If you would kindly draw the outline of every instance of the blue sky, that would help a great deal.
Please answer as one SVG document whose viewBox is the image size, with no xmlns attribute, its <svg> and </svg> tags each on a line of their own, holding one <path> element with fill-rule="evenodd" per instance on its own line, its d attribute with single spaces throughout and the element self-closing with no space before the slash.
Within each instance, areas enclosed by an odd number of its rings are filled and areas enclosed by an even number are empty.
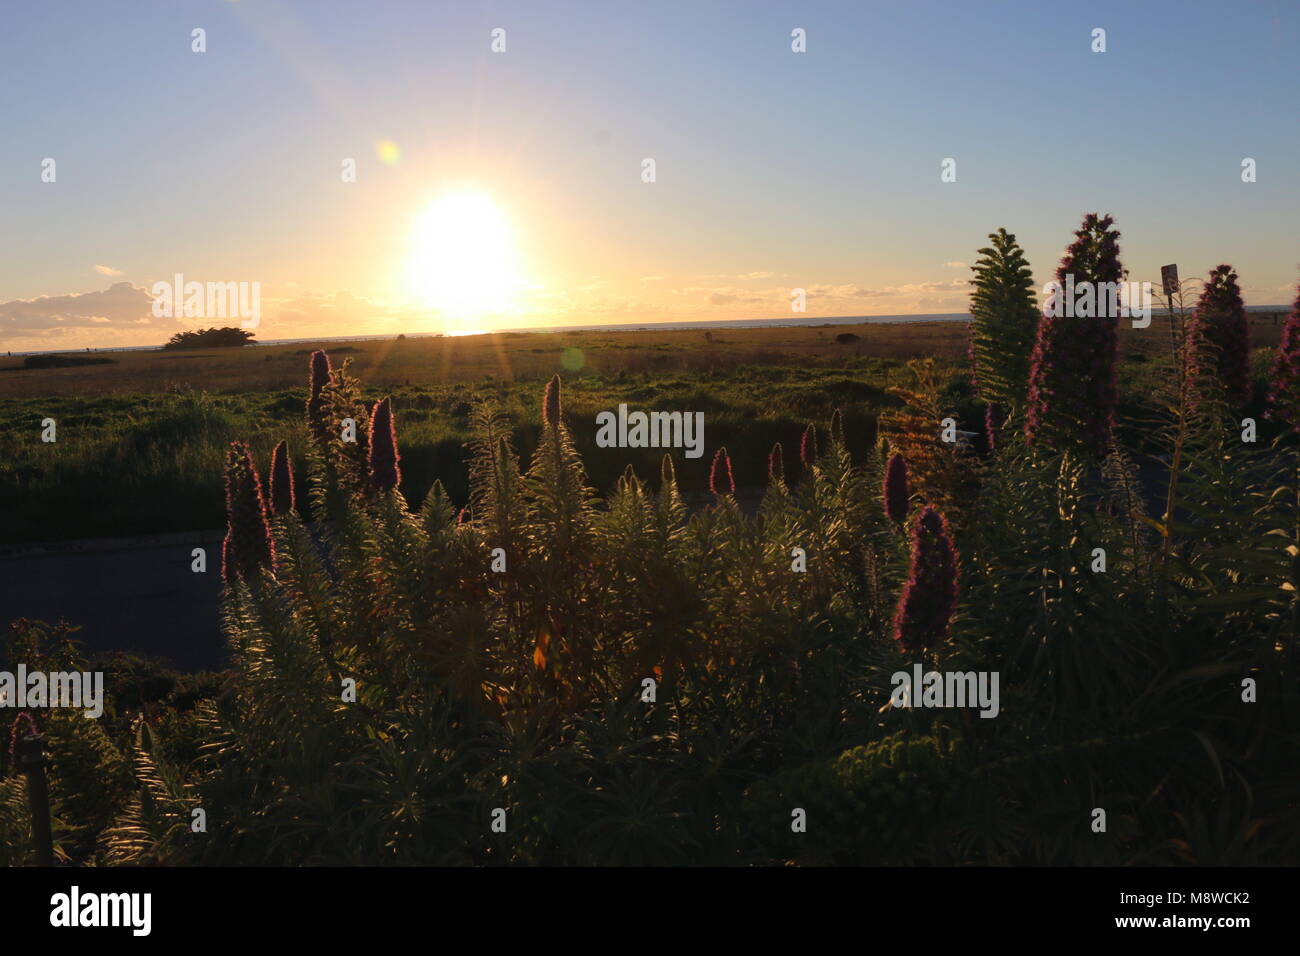
<svg viewBox="0 0 1300 956">
<path fill-rule="evenodd" d="M 447 191 L 474 189 L 504 211 L 524 277 L 509 315 L 480 317 L 482 326 L 788 315 L 791 288 L 807 288 L 810 315 L 962 311 L 970 264 L 988 232 L 1004 225 L 1020 237 L 1041 286 L 1087 210 L 1114 214 L 1133 279 L 1157 278 L 1160 264 L 1177 261 L 1185 277 L 1233 262 L 1252 305 L 1293 299 L 1300 217 L 1300 2 L 1200 3 L 678 3 L 225 2 L 122 2 L 9 3 L 0 8 L 0 55 L 7 94 L 0 101 L 0 212 L 10 238 L 0 263 L 0 347 L 144 343 L 167 337 L 176 322 L 137 315 L 145 288 L 178 272 L 199 280 L 260 282 L 268 337 L 438 328 L 437 303 L 414 303 L 405 284 L 419 212 Z M 375 153 L 379 141 L 396 142 L 402 158 L 390 166 Z M 807 30 L 807 53 L 791 53 L 790 31 Z M 207 53 L 191 52 L 192 28 L 207 30 Z M 340 162 L 356 158 L 357 182 L 340 182 Z M 940 161 L 955 158 L 957 182 L 940 182 Z M 1242 158 L 1256 159 L 1258 181 L 1241 182 Z M 43 158 L 57 160 L 57 182 L 40 181 Z M 1106 29 L 1106 53 L 1090 51 L 1093 28 Z M 489 50 L 493 28 L 506 29 L 506 52 Z M 655 158 L 656 182 L 641 182 L 642 158 Z"/>
</svg>

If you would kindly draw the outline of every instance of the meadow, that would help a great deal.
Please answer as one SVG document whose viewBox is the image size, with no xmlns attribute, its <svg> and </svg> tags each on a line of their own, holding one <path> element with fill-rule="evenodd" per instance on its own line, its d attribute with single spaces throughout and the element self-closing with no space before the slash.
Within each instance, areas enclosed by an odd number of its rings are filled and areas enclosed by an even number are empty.
<svg viewBox="0 0 1300 956">
<path fill-rule="evenodd" d="M 520 447 L 531 449 L 540 433 L 535 389 L 557 371 L 565 374 L 574 417 L 590 419 L 622 402 L 648 410 L 704 411 L 709 445 L 731 447 L 740 488 L 762 487 L 768 449 L 778 439 L 791 448 L 807 423 L 844 411 L 850 448 L 859 457 L 874 443 L 876 416 L 900 403 L 888 390 L 911 383 L 907 361 L 930 357 L 945 380 L 946 399 L 966 430 L 981 431 L 983 411 L 971 392 L 965 324 L 933 323 L 743 329 L 528 333 L 336 343 L 329 347 L 338 359 L 350 359 L 370 401 L 390 394 L 403 428 L 403 493 L 417 506 L 436 479 L 462 503 L 468 494 L 467 451 L 470 407 L 489 395 L 512 414 Z M 220 471 L 227 444 L 239 436 L 261 454 L 286 437 L 296 465 L 304 464 L 305 446 L 296 433 L 306 387 L 303 364 L 312 344 L 189 352 L 103 352 L 114 364 L 62 369 L 26 369 L 21 359 L 0 359 L 0 507 L 7 516 L 0 528 L 0 545 L 213 529 L 224 521 Z M 1122 331 L 1121 392 L 1128 407 L 1138 408 L 1172 367 L 1166 325 L 1158 316 L 1150 329 Z M 653 450 L 598 450 L 592 428 L 575 433 L 595 487 L 607 492 L 628 463 L 644 474 L 659 466 Z M 1275 315 L 1252 314 L 1252 336 L 1263 368 L 1281 329 Z M 706 492 L 708 463 L 682 460 L 679 478 L 688 496 Z M 41 421 L 56 420 L 58 442 L 41 443 Z"/>
<path fill-rule="evenodd" d="M 232 662 L 222 673 L 185 675 L 116 654 L 87 660 L 68 626 L 16 621 L 0 657 L 39 670 L 104 669 L 109 699 L 99 721 L 51 708 L 27 717 L 48 740 L 53 858 L 87 864 L 788 865 L 1257 865 L 1299 860 L 1300 450 L 1287 428 L 1300 412 L 1300 305 L 1283 329 L 1268 316 L 1247 321 L 1227 272 L 1213 274 L 1193 317 L 1144 330 L 1037 317 L 1011 236 L 1001 235 L 966 325 L 542 334 L 270 348 L 189 357 L 183 374 L 160 353 L 114 354 L 114 365 L 4 372 L 6 538 L 12 542 L 224 525 L 221 619 Z M 707 455 L 595 446 L 595 414 L 618 405 L 705 413 Z M 0 863 L 39 859 L 25 777 L 0 767 Z M 1109 221 L 1089 217 L 1071 249 L 1078 268 L 1106 276 Z M 58 443 L 36 439 L 44 416 L 59 421 Z M 946 440 L 947 418 L 971 440 Z"/>
</svg>

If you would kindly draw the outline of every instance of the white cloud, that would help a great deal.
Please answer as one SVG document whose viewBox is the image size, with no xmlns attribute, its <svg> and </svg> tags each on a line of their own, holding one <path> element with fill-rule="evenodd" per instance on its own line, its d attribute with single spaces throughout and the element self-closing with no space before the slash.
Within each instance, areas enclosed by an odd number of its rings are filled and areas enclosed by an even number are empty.
<svg viewBox="0 0 1300 956">
<path fill-rule="evenodd" d="M 0 303 L 0 338 L 6 349 L 56 348 L 109 345 L 161 345 L 175 330 L 211 324 L 238 324 L 238 320 L 153 316 L 153 295 L 146 289 L 122 280 L 101 291 L 22 299 Z M 329 294 L 302 293 L 291 299 L 261 297 L 261 319 L 258 335 L 262 340 L 315 334 L 338 335 L 354 330 L 359 334 L 379 334 L 402 325 L 429 326 L 431 311 L 377 304 L 345 291 Z"/>
<path fill-rule="evenodd" d="M 145 290 L 123 280 L 102 291 L 39 297 L 27 300 L 13 300 L 0 304 L 0 336 L 6 337 L 20 333 L 40 333 L 48 330 L 109 324 L 116 325 L 137 323 L 141 319 L 152 320 L 152 298 Z"/>
<path fill-rule="evenodd" d="M 754 271 L 752 272 L 737 274 L 710 274 L 700 275 L 695 278 L 698 280 L 718 280 L 749 281 L 773 277 L 778 274 L 771 271 Z"/>
<path fill-rule="evenodd" d="M 93 266 L 94 271 L 104 276 L 113 277 L 124 275 L 121 271 L 111 267 L 97 264 Z"/>
</svg>

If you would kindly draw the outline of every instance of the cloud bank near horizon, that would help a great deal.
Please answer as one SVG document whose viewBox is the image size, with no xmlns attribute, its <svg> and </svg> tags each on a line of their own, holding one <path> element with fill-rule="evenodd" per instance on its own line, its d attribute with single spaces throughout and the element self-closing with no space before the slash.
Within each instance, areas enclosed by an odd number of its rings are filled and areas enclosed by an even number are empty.
<svg viewBox="0 0 1300 956">
<path fill-rule="evenodd" d="M 596 276 L 572 294 L 538 290 L 526 308 L 515 314 L 459 323 L 459 330 L 718 319 L 929 314 L 966 312 L 970 282 L 961 278 L 876 287 L 850 283 L 811 283 L 805 286 L 752 286 L 775 274 L 757 271 L 743 275 L 699 276 L 695 280 L 730 279 L 731 285 L 692 284 L 656 289 L 655 300 L 617 293 L 608 281 Z M 202 327 L 240 324 L 238 317 L 155 317 L 151 289 L 119 280 L 106 289 L 0 302 L 0 348 L 15 351 L 160 345 L 177 331 Z M 299 290 L 292 282 L 281 284 L 293 297 L 263 297 L 257 336 L 263 340 L 444 331 L 438 310 L 378 301 L 347 291 L 322 293 Z M 1247 289 L 1248 304 L 1281 304 L 1289 301 L 1289 289 Z M 794 314 L 790 306 L 793 288 L 804 288 L 807 312 Z M 655 287 L 669 284 L 655 276 Z"/>
<path fill-rule="evenodd" d="M 0 302 L 0 345 L 11 350 L 96 347 L 160 344 L 177 331 L 210 325 L 239 324 L 236 318 L 154 316 L 152 289 L 119 280 L 106 289 Z M 541 291 L 517 314 L 483 319 L 486 328 L 668 320 L 801 317 L 791 311 L 792 286 L 752 288 L 743 284 L 771 278 L 772 272 L 756 271 L 742 275 L 698 277 L 702 279 L 726 279 L 742 284 L 685 286 L 657 290 L 655 301 L 613 292 L 608 282 L 596 276 L 573 295 Z M 435 331 L 440 331 L 437 310 L 377 301 L 346 291 L 323 293 L 300 291 L 288 284 L 297 294 L 291 297 L 263 297 L 258 337 L 265 339 Z M 865 314 L 903 314 L 965 310 L 968 284 L 961 279 L 876 288 L 850 283 L 809 283 L 805 288 L 808 317 Z"/>
</svg>

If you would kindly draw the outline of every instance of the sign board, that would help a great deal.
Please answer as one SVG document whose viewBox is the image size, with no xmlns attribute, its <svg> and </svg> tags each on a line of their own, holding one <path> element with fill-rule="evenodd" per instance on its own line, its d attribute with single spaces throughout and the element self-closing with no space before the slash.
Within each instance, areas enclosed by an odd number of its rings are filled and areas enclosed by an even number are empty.
<svg viewBox="0 0 1300 956">
<path fill-rule="evenodd" d="M 1175 264 L 1161 266 L 1161 275 L 1164 295 L 1168 296 L 1173 295 L 1179 292 L 1180 288 L 1177 265 Z"/>
</svg>

